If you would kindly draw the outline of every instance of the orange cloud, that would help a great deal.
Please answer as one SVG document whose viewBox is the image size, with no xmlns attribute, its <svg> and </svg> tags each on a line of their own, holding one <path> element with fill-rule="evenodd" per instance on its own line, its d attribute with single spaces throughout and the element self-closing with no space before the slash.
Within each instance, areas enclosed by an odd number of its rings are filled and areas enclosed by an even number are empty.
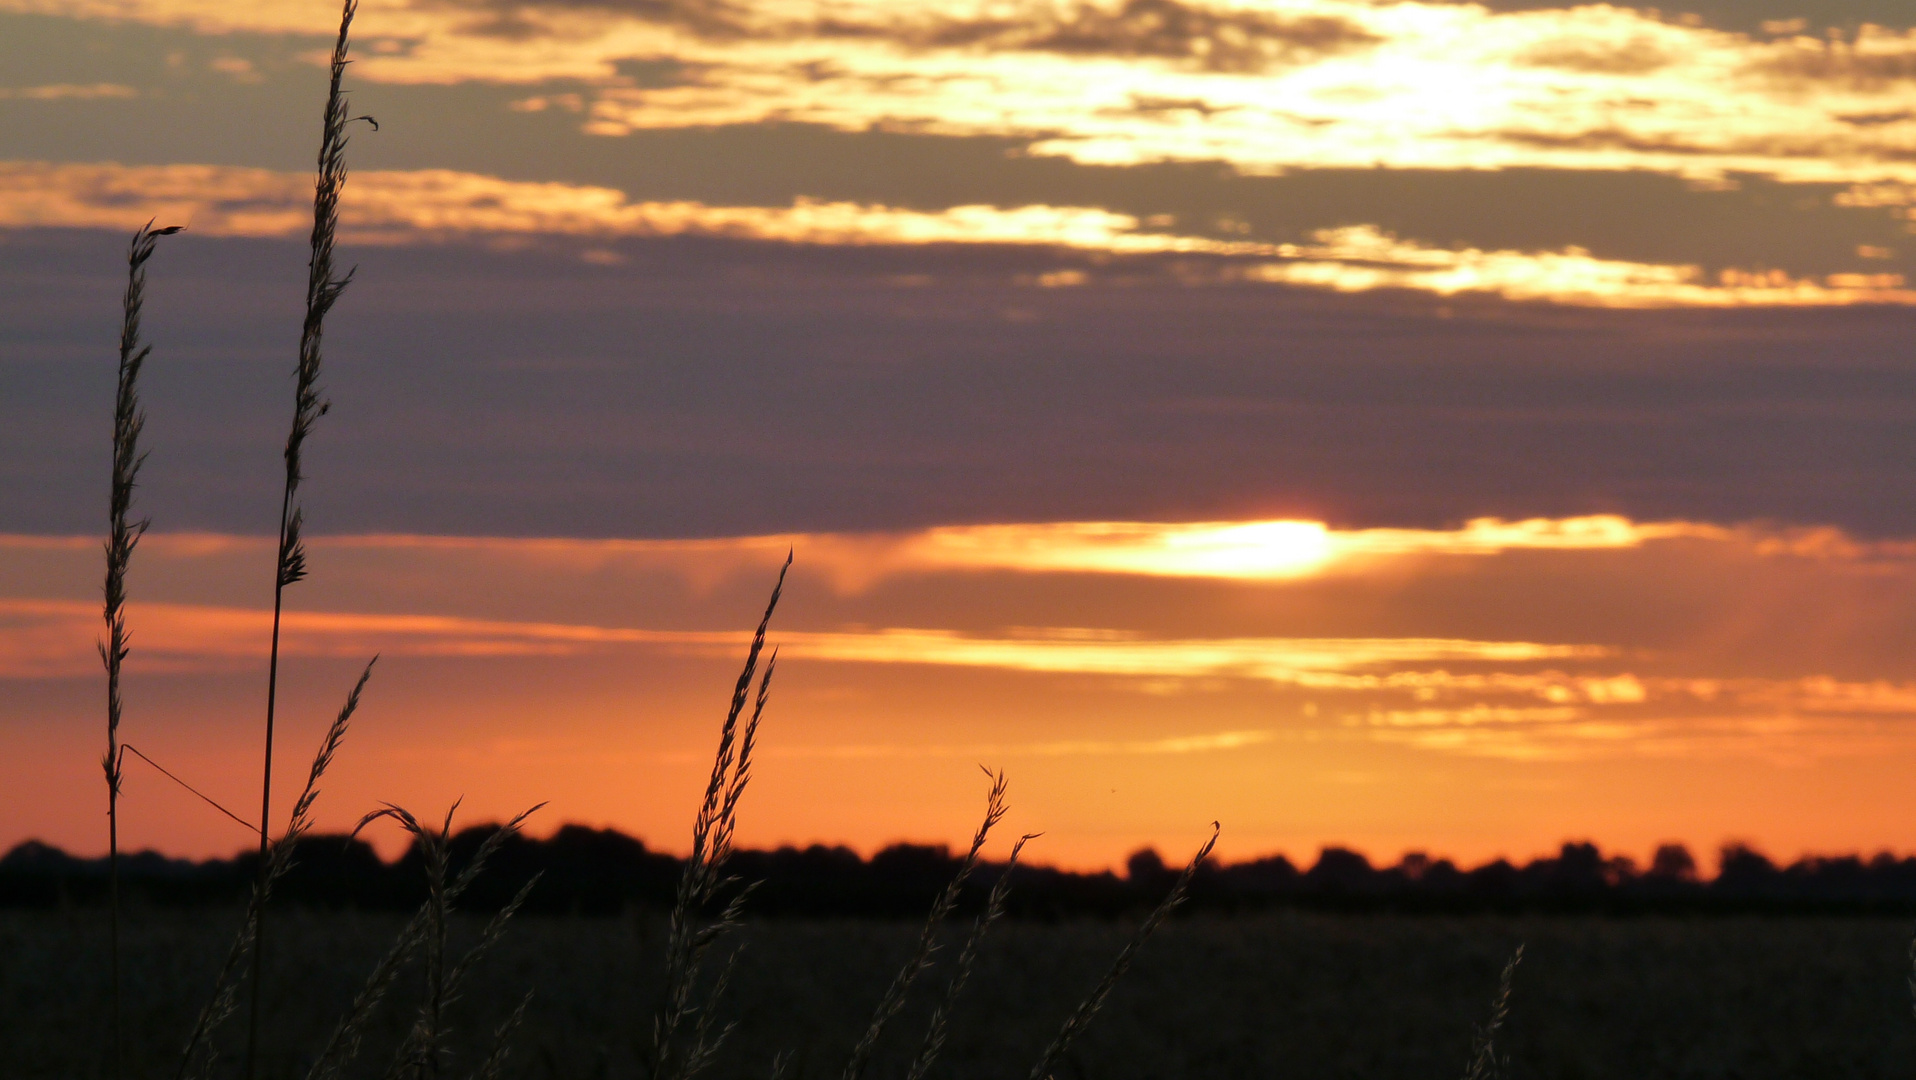
<svg viewBox="0 0 1916 1080">
<path fill-rule="evenodd" d="M 1005 637 L 976 637 L 938 629 L 888 628 L 853 632 L 786 631 L 775 639 L 784 656 L 836 662 L 986 667 L 1029 672 L 1189 678 L 1226 677 L 1289 681 L 1306 672 L 1337 671 L 1409 662 L 1516 662 L 1603 656 L 1608 650 L 1587 646 L 1440 639 L 1240 638 L 1161 640 L 1108 631 L 1047 627 Z M 709 655 L 736 652 L 744 645 L 739 633 L 634 628 L 438 616 L 296 611 L 285 616 L 281 651 L 292 656 L 360 657 L 374 653 L 443 657 L 563 656 L 623 646 L 654 646 Z M 142 638 L 131 666 L 136 670 L 188 670 L 256 661 L 270 625 L 269 610 L 161 603 L 137 605 Z M 99 616 L 93 605 L 74 601 L 0 600 L 0 677 L 47 677 L 91 673 L 95 665 L 90 638 Z"/>
<path fill-rule="evenodd" d="M 527 566 L 546 565 L 581 572 L 612 565 L 665 567 L 704 586 L 745 569 L 768 567 L 789 551 L 801 551 L 808 571 L 827 575 L 842 592 L 858 592 L 898 575 L 962 572 L 1084 573 L 1248 581 L 1278 581 L 1369 570 L 1381 562 L 1437 556 L 1484 557 L 1522 550 L 1570 551 L 1631 549 L 1653 542 L 1684 539 L 1731 540 L 1737 535 L 1724 527 L 1684 522 L 1639 523 L 1613 514 L 1561 519 L 1474 519 L 1455 529 L 1334 529 L 1321 522 L 1296 520 L 1193 522 L 1065 522 L 944 526 L 903 533 L 808 533 L 676 540 L 457 537 L 398 534 L 316 537 L 309 542 L 314 551 L 457 553 Z M 173 561 L 268 553 L 268 540 L 216 534 L 156 533 L 145 539 L 145 551 Z M 1766 536 L 1753 541 L 1763 553 L 1859 558 L 1884 549 L 1881 545 L 1861 545 L 1827 529 Z M 0 535 L 0 551 L 91 551 L 98 545 L 91 538 Z"/>
<path fill-rule="evenodd" d="M 1276 733 L 1266 730 L 1237 730 L 1150 740 L 1062 740 L 1049 742 L 940 744 L 885 744 L 802 745 L 767 748 L 765 755 L 772 758 L 908 758 L 945 757 L 968 759 L 994 758 L 1190 754 L 1233 750 L 1266 744 L 1276 740 Z"/>
<path fill-rule="evenodd" d="M 519 236 L 601 239 L 698 235 L 780 243 L 834 245 L 998 244 L 1043 246 L 1124 256 L 1179 254 L 1213 257 L 1219 278 L 1351 291 L 1408 289 L 1445 295 L 1486 294 L 1513 300 L 1618 307 L 1826 306 L 1865 303 L 1916 304 L 1916 293 L 1894 274 L 1837 274 L 1818 282 L 1779 274 L 1727 271 L 1711 283 L 1697 267 L 1598 259 L 1580 248 L 1540 252 L 1439 249 L 1399 239 L 1368 225 L 1319 231 L 1310 245 L 1228 241 L 1150 231 L 1135 217 L 1089 207 L 967 205 L 931 212 L 872 205 L 801 200 L 788 207 L 712 206 L 695 202 L 632 202 L 615 189 L 572 184 L 524 182 L 446 170 L 356 173 L 343 201 L 343 233 L 354 242 L 403 243 L 460 237 Z M 137 166 L 0 162 L 0 227 L 131 228 L 149 219 L 188 224 L 197 235 L 291 237 L 310 227 L 306 176 L 258 169 L 197 165 Z M 1079 271 L 1038 284 L 1075 284 L 1086 280 Z"/>
<path fill-rule="evenodd" d="M 1322 716 L 1343 736 L 1469 756 L 1536 759 L 1767 753 L 1782 762 L 1896 743 L 1916 708 L 1916 682 L 1896 658 L 1916 577 L 1916 544 L 1859 540 L 1832 529 L 1779 530 L 1599 517 L 1476 521 L 1451 529 L 1333 529 L 1319 522 L 1074 522 L 941 527 L 904 533 L 797 534 L 680 540 L 378 536 L 314 537 L 309 546 L 326 582 L 325 611 L 293 610 L 286 623 L 286 653 L 304 658 L 433 657 L 451 663 L 543 659 L 607 671 L 668 657 L 735 663 L 746 634 L 731 624 L 790 548 L 799 552 L 795 615 L 773 635 L 784 656 L 846 689 L 888 683 L 887 669 L 918 666 L 911 678 L 979 686 L 1007 673 L 1038 694 L 1075 686 L 1139 701 L 1251 700 L 1285 718 Z M 207 534 L 151 534 L 142 546 L 133 616 L 136 672 L 244 672 L 259 666 L 269 613 L 220 603 L 236 570 L 270 565 L 271 539 Z M 14 680 L 96 675 L 95 539 L 0 535 L 0 675 Z M 1122 627 L 1091 625 L 1085 590 L 1124 597 Z M 886 737 L 817 741 L 806 753 L 820 755 L 891 752 Z M 1077 737 L 989 743 L 1026 748 L 1087 742 Z M 1682 606 L 1665 607 L 1668 580 L 1689 581 Z M 1588 620 L 1589 608 L 1646 611 Z M 950 605 L 953 577 L 969 600 Z"/>
<path fill-rule="evenodd" d="M 21 87 L 0 87 L 0 100 L 17 100 L 40 101 L 122 99 L 138 97 L 139 93 L 134 87 L 112 83 L 76 84 L 60 83 Z"/>
</svg>

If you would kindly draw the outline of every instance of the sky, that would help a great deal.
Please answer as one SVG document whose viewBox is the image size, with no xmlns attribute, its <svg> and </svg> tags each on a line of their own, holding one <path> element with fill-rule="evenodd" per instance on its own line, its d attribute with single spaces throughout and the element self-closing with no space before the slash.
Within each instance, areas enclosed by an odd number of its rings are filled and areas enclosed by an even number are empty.
<svg viewBox="0 0 1916 1080">
<path fill-rule="evenodd" d="M 278 776 L 285 789 L 367 658 L 381 656 L 318 816 L 338 828 L 384 801 L 485 822 L 547 800 L 534 831 L 577 820 L 682 849 L 737 668 L 785 554 L 795 561 L 769 640 L 781 650 L 741 843 L 962 842 L 982 809 L 980 764 L 1009 773 L 1017 831 L 1044 831 L 1032 856 L 1071 867 L 1112 866 L 1136 848 L 1193 849 L 1219 820 L 1226 859 L 1352 846 L 1376 856 L 1531 857 L 1580 838 L 1644 858 L 1657 843 L 1752 843 L 1776 856 L 1916 847 L 1916 269 L 1916 12 L 1900 0 L 1704 0 L 1653 8 L 1414 0 L 364 0 L 354 27 L 353 124 L 339 254 L 358 274 L 326 327 L 327 414 L 306 450 L 312 577 L 290 589 Z M 138 224 L 184 225 L 149 264 L 143 513 L 154 523 L 132 566 L 126 741 L 222 803 L 254 806 L 279 483 L 311 219 L 311 171 L 337 8 L 307 0 L 0 0 L 0 848 L 33 837 L 86 853 L 104 850 L 99 592 L 123 251 Z M 139 761 L 128 763 L 126 842 L 199 857 L 241 848 L 247 832 Z"/>
</svg>

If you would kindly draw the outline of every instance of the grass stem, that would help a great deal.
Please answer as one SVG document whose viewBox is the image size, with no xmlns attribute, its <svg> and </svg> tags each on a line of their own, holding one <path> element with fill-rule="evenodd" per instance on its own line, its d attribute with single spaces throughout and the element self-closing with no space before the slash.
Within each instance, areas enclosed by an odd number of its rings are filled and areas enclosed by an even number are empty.
<svg viewBox="0 0 1916 1080">
<path fill-rule="evenodd" d="M 344 0 L 338 34 L 330 62 L 330 81 L 317 166 L 308 286 L 296 374 L 295 411 L 284 453 L 285 475 L 280 522 L 269 665 L 261 787 L 260 885 L 265 884 L 269 839 L 265 824 L 270 820 L 279 658 L 284 589 L 307 575 L 301 534 L 302 513 L 297 501 L 303 443 L 329 406 L 318 387 L 324 318 L 351 281 L 352 274 L 334 275 L 333 248 L 337 230 L 339 197 L 346 179 L 344 156 L 348 115 L 342 86 L 357 0 Z M 261 986 L 266 936 L 264 908 L 258 914 L 252 951 L 252 984 L 243 1075 L 249 1080 L 256 1078 Z"/>
<path fill-rule="evenodd" d="M 1050 1080 L 1074 1040 L 1089 1024 L 1101 1007 L 1111 991 L 1127 972 L 1136 954 L 1157 929 L 1187 898 L 1190 885 L 1201 865 L 1212 851 L 1218 838 L 1220 826 L 1214 822 L 1213 833 L 1182 872 L 1170 891 L 1140 926 L 1122 950 L 1103 979 L 1066 1022 L 1030 1074 L 1030 1080 Z"/>
<path fill-rule="evenodd" d="M 126 575 L 132 553 L 150 523 L 145 519 L 134 520 L 129 517 L 138 474 L 146 458 L 137 445 L 146 420 L 137 395 L 138 375 L 152 347 L 139 344 L 145 284 L 145 265 L 154 253 L 158 238 L 180 232 L 179 225 L 154 230 L 151 221 L 134 232 L 128 251 L 128 278 L 124 294 L 112 443 L 112 468 L 103 609 L 108 639 L 98 645 L 107 675 L 106 714 L 107 747 L 102 762 L 108 794 L 109 852 L 109 961 L 108 1076 L 120 1080 L 124 1067 L 123 1010 L 120 955 L 121 917 L 119 838 L 119 803 L 123 779 L 123 751 L 118 739 L 123 707 L 121 684 L 122 666 L 130 650 L 125 614 Z"/>
</svg>

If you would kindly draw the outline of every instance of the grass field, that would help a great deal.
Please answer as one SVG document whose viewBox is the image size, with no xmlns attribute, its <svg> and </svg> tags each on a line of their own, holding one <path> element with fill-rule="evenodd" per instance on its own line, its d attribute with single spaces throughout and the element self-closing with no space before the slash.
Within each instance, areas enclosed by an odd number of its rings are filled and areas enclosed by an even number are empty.
<svg viewBox="0 0 1916 1080">
<path fill-rule="evenodd" d="M 1511 1057 L 1505 1075 L 1524 1078 L 1907 1077 L 1916 1053 L 1904 958 L 1910 928 L 1898 919 L 1453 919 L 1272 914 L 1253 917 L 1181 920 L 1163 929 L 1073 1052 L 1059 1079 L 1296 1077 L 1437 1078 L 1462 1075 L 1474 1025 L 1484 1022 L 1502 963 L 1519 940 L 1528 945 L 1499 1047 Z M 663 921 L 522 917 L 454 1008 L 455 1075 L 466 1075 L 491 1031 L 528 987 L 535 991 L 505 1076 L 591 1079 L 643 1075 L 633 1064 L 656 1004 Z M 918 930 L 911 923 L 749 922 L 724 1016 L 740 1024 L 710 1076 L 766 1078 L 779 1050 L 796 1052 L 790 1076 L 834 1077 Z M 987 942 L 934 1078 L 1020 1077 L 1132 929 L 1129 923 L 1001 924 Z M 0 912 L 0 1073 L 12 1080 L 101 1076 L 106 993 L 102 912 Z M 283 916 L 264 998 L 262 1076 L 296 1077 L 400 922 L 395 917 L 289 912 Z M 130 1078 L 168 1075 L 237 911 L 131 911 L 125 943 Z M 942 983 L 936 968 L 882 1042 L 871 1076 L 900 1077 L 917 1047 L 930 999 Z M 410 1013 L 389 1009 L 372 1031 L 357 1075 L 380 1075 Z"/>
</svg>

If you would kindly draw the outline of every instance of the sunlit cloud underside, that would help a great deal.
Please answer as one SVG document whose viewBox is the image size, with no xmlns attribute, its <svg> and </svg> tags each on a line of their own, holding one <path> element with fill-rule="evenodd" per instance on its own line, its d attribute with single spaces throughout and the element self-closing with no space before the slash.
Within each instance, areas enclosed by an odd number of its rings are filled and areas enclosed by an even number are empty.
<svg viewBox="0 0 1916 1080">
<path fill-rule="evenodd" d="M 1616 650 L 1598 646 L 1445 639 L 1240 638 L 1156 640 L 1110 631 L 1043 627 L 987 638 L 932 629 L 889 628 L 846 632 L 783 631 L 772 642 L 787 661 L 940 667 L 1124 680 L 1147 694 L 1214 692 L 1224 683 L 1248 681 L 1324 695 L 1339 729 L 1358 737 L 1435 751 L 1523 759 L 1564 759 L 1621 753 L 1678 756 L 1731 743 L 1746 752 L 1789 758 L 1855 752 L 1907 740 L 1901 727 L 1916 716 L 1916 685 L 1833 680 L 1642 678 L 1628 672 L 1577 674 L 1556 665 L 1614 660 Z M 293 612 L 286 618 L 283 655 L 358 660 L 372 655 L 489 661 L 505 658 L 586 658 L 639 648 L 724 661 L 742 654 L 744 634 L 365 613 Z M 255 669 L 270 620 L 269 610 L 147 603 L 136 608 L 141 644 L 128 668 L 144 675 Z M 98 611 L 84 602 L 0 600 L 0 678 L 70 678 L 95 675 Z M 1268 728 L 1213 737 L 1123 743 L 1072 741 L 994 746 L 995 751 L 1041 755 L 1223 751 L 1259 745 L 1275 737 Z M 892 756 L 899 748 L 890 744 L 796 748 L 798 756 Z"/>
<path fill-rule="evenodd" d="M 925 664 L 1039 672 L 1122 676 L 1231 677 L 1295 683 L 1317 674 L 1414 662 L 1517 662 L 1602 656 L 1607 650 L 1587 646 L 1435 639 L 1345 639 L 1245 638 L 1153 640 L 1116 632 L 1070 628 L 1035 629 L 1005 637 L 974 637 L 936 629 L 891 628 L 857 632 L 785 631 L 775 639 L 783 655 L 836 662 Z M 703 655 L 730 656 L 744 645 L 739 633 L 647 629 L 430 616 L 294 611 L 285 617 L 283 650 L 289 655 L 355 657 L 376 653 L 446 657 L 563 656 L 621 646 L 655 646 Z M 215 668 L 254 660 L 272 618 L 268 610 L 173 604 L 142 604 L 142 649 L 130 668 L 163 671 Z M 0 676 L 37 677 L 91 673 L 97 661 L 89 636 L 98 617 L 93 605 L 69 601 L 0 600 Z"/>
<path fill-rule="evenodd" d="M 323 552 L 458 554 L 587 573 L 615 565 L 663 567 L 703 586 L 747 568 L 767 569 L 788 552 L 803 551 L 804 572 L 824 576 L 841 593 L 860 593 L 891 577 L 955 572 L 1082 573 L 1260 582 L 1367 573 L 1390 564 L 1437 556 L 1484 557 L 1519 551 L 1599 551 L 1633 549 L 1657 541 L 1698 540 L 1740 545 L 1756 553 L 1851 559 L 1916 556 L 1916 545 L 1900 541 L 1859 541 L 1828 527 L 1762 530 L 1683 521 L 1639 522 L 1613 514 L 1572 518 L 1473 519 L 1454 529 L 1369 528 L 1337 529 L 1319 521 L 1287 520 L 1192 522 L 1056 522 L 941 526 L 906 532 L 790 533 L 695 539 L 515 538 L 386 534 L 312 537 L 308 546 Z M 215 560 L 270 552 L 270 539 L 223 534 L 154 533 L 142 541 L 149 556 L 174 561 Z M 0 560 L 12 552 L 91 552 L 98 544 L 93 538 L 0 534 Z"/>
<path fill-rule="evenodd" d="M 748 634 L 723 622 L 733 603 L 700 600 L 769 576 L 789 549 L 799 551 L 799 573 L 837 596 L 821 622 L 818 594 L 771 638 L 787 662 L 826 666 L 853 685 L 882 669 L 912 664 L 929 680 L 1013 678 L 1041 697 L 1086 679 L 1101 692 L 1176 699 L 1200 716 L 1213 702 L 1255 700 L 1270 726 L 1231 726 L 1235 741 L 1157 745 L 1163 740 L 1034 740 L 1044 754 L 1229 752 L 1298 737 L 1356 738 L 1438 753 L 1528 759 L 1743 753 L 1789 762 L 1910 745 L 1916 686 L 1893 662 L 1916 573 L 1916 547 L 1905 541 L 1860 542 L 1832 529 L 1781 530 L 1593 517 L 1515 521 L 1482 519 L 1451 530 L 1337 529 L 1302 521 L 1179 523 L 1089 522 L 945 527 L 897 534 L 812 534 L 684 540 L 619 540 L 364 536 L 313 538 L 312 557 L 336 584 L 325 609 L 290 612 L 285 646 L 289 656 L 359 662 L 372 654 L 487 667 L 501 660 L 628 667 L 639 656 L 736 663 Z M 155 533 L 140 548 L 140 571 L 161 596 L 132 604 L 137 677 L 187 673 L 242 674 L 257 670 L 271 613 L 189 596 L 219 594 L 235 569 L 270 564 L 270 538 Z M 1211 636 L 1070 623 L 1072 609 L 1039 606 L 985 628 L 977 616 L 1060 575 L 1095 575 L 1100 594 L 1147 586 L 1163 606 L 1167 587 L 1198 589 L 1230 608 L 1222 589 L 1264 590 L 1256 606 L 1281 610 L 1308 588 L 1326 610 L 1376 608 L 1381 625 L 1424 625 L 1441 632 L 1320 636 L 1228 630 Z M 0 677 L 16 680 L 91 678 L 97 672 L 98 602 L 90 598 L 98 541 L 79 537 L 0 536 Z M 1536 634 L 1538 611 L 1578 616 L 1598 593 L 1607 608 L 1643 589 L 1656 597 L 1674 576 L 1701 599 L 1677 615 L 1690 634 L 1647 649 L 1624 623 L 1592 636 Z M 1505 593 L 1499 578 L 1523 582 L 1521 609 L 1463 612 L 1486 634 L 1451 634 L 1454 600 L 1415 601 L 1418 582 L 1472 580 L 1475 593 Z M 888 582 L 949 580 L 957 574 L 976 603 L 966 609 L 876 607 Z M 649 625 L 620 621 L 624 604 L 587 613 L 575 598 L 608 590 L 643 598 Z M 1789 643 L 1803 623 L 1845 633 L 1821 661 Z M 812 756 L 887 756 L 916 741 L 810 747 Z M 469 581 L 488 581 L 485 618 L 459 608 L 474 598 Z M 1850 649 L 1850 640 L 1877 643 L 1879 656 Z M 1849 674 L 1818 673 L 1830 661 Z"/>
<path fill-rule="evenodd" d="M 929 213 L 877 205 L 802 200 L 785 207 L 713 206 L 698 202 L 633 202 L 616 189 L 552 182 L 522 182 L 444 169 L 355 173 L 343 199 L 343 236 L 348 242 L 393 244 L 488 238 L 562 238 L 585 243 L 676 236 L 699 236 L 784 244 L 839 245 L 993 244 L 1038 246 L 1119 256 L 1197 256 L 1209 259 L 1209 281 L 1258 282 L 1350 292 L 1403 288 L 1442 295 L 1485 294 L 1512 300 L 1615 307 L 1912 304 L 1916 294 L 1899 274 L 1832 273 L 1817 281 L 1773 271 L 1724 271 L 1711 281 L 1696 266 L 1599 259 L 1580 248 L 1536 252 L 1437 248 L 1401 239 L 1368 225 L 1319 230 L 1308 244 L 1231 241 L 1153 231 L 1135 217 L 1090 207 L 1035 205 L 1006 208 L 971 204 Z M 205 165 L 137 166 L 0 162 L 0 228 L 98 228 L 128 230 L 149 220 L 185 225 L 198 236 L 293 238 L 310 229 L 310 177 L 267 170 Z M 1033 286 L 1066 287 L 1087 283 L 1085 271 L 1066 270 L 1035 276 Z M 589 247 L 585 258 L 617 262 L 618 252 Z"/>
<path fill-rule="evenodd" d="M 1318 0 L 1168 0 L 1156 4 L 846 0 L 742 0 L 736 3 L 517 2 L 366 0 L 358 23 L 363 45 L 356 78 L 408 83 L 577 81 L 580 90 L 529 92 L 521 109 L 573 111 L 584 131 L 611 136 L 638 129 L 783 122 L 1031 139 L 1034 152 L 1098 164 L 1217 160 L 1254 173 L 1296 167 L 1645 169 L 1715 182 L 1739 172 L 1817 182 L 1915 181 L 1916 34 L 1870 26 L 1851 36 L 1828 37 L 1804 20 L 1778 22 L 1754 37 L 1661 18 L 1653 12 L 1598 5 L 1502 14 L 1468 4 Z M 0 0 L 0 9 L 196 27 L 203 31 L 330 33 L 333 10 L 305 0 Z"/>
</svg>

